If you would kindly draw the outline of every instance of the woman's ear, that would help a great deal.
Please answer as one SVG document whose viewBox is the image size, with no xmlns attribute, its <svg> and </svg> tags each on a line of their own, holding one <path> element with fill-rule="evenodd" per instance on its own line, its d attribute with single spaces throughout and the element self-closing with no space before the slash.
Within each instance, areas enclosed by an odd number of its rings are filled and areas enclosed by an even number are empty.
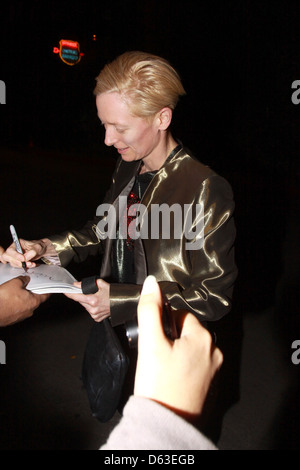
<svg viewBox="0 0 300 470">
<path fill-rule="evenodd" d="M 173 112 L 172 111 L 169 107 L 164 107 L 166 108 L 162 108 L 158 113 L 157 116 L 159 128 L 161 130 L 166 130 L 170 125 L 172 120 L 172 116 Z"/>
</svg>

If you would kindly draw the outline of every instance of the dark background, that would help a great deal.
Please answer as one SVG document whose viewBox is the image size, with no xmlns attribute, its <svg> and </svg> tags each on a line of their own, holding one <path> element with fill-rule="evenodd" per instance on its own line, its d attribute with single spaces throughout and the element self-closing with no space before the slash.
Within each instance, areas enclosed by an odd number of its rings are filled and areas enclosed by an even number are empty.
<svg viewBox="0 0 300 470">
<path fill-rule="evenodd" d="M 13 1 L 1 6 L 0 28 L 1 44 L 0 79 L 6 83 L 6 104 L 0 107 L 1 211 L 0 242 L 4 247 L 11 243 L 9 225 L 14 223 L 21 238 L 34 239 L 80 225 L 94 215 L 108 186 L 116 157 L 103 143 L 103 134 L 97 118 L 93 92 L 95 78 L 105 63 L 126 50 L 143 50 L 166 57 L 179 72 L 188 95 L 180 101 L 174 117 L 173 133 L 203 162 L 211 166 L 229 180 L 235 193 L 237 234 L 236 253 L 239 275 L 235 290 L 235 309 L 243 315 L 256 315 L 272 307 L 274 324 L 279 348 L 289 358 L 291 342 L 300 336 L 297 291 L 299 287 L 299 210 L 298 157 L 300 149 L 300 107 L 291 102 L 293 80 L 300 80 L 300 7 L 298 1 L 187 1 L 183 2 L 158 0 L 147 1 L 122 0 L 82 2 L 76 1 Z M 10 345 L 32 328 L 69 319 L 70 312 L 80 317 L 83 312 L 56 295 L 30 321 L 0 330 L 0 337 Z M 78 41 L 84 54 L 80 63 L 71 67 L 63 63 L 53 51 L 61 39 L 70 39 Z M 99 260 L 89 260 L 84 267 L 70 265 L 70 270 L 80 278 L 97 270 Z"/>
</svg>

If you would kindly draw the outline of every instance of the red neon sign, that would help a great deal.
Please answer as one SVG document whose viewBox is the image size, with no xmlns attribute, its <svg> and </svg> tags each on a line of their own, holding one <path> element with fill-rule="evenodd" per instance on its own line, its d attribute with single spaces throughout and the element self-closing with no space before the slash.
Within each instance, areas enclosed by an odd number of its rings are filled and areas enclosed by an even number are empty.
<svg viewBox="0 0 300 470">
<path fill-rule="evenodd" d="M 60 48 L 54 47 L 53 49 L 53 53 L 58 54 L 63 62 L 69 65 L 74 65 L 78 63 L 81 59 L 81 58 L 84 54 L 80 52 L 80 46 L 78 42 L 70 40 L 61 40 L 59 43 Z"/>
<path fill-rule="evenodd" d="M 60 43 L 62 47 L 69 47 L 67 48 L 77 49 L 79 45 L 77 42 L 69 40 L 61 40 Z"/>
</svg>

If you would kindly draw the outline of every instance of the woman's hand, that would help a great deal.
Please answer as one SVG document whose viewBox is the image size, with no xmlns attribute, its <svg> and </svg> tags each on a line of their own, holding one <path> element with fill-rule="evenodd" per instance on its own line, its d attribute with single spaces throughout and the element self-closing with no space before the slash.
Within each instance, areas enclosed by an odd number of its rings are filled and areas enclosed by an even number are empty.
<svg viewBox="0 0 300 470">
<path fill-rule="evenodd" d="M 180 321 L 181 327 L 181 333 L 179 338 L 172 341 L 167 338 L 164 332 L 161 319 L 162 301 L 159 287 L 154 277 L 149 275 L 144 284 L 138 308 L 139 337 L 138 342 L 138 357 L 135 381 L 134 394 L 154 400 L 166 406 L 191 421 L 201 414 L 205 399 L 213 379 L 223 360 L 223 356 L 220 350 L 214 346 L 210 333 L 205 329 L 194 315 L 182 311 L 174 312 Z"/>
<path fill-rule="evenodd" d="M 69 298 L 80 303 L 87 311 L 96 322 L 99 322 L 110 316 L 110 284 L 101 279 L 97 279 L 96 284 L 97 282 L 98 289 L 97 293 L 93 294 L 64 294 Z M 78 287 L 81 287 L 81 282 L 77 282 L 73 284 Z"/>
<path fill-rule="evenodd" d="M 5 252 L 1 246 L 0 257 L 0 261 L 3 263 L 8 263 L 14 267 L 21 267 L 25 260 L 27 268 L 32 268 L 36 266 L 35 261 L 46 255 L 57 254 L 53 248 L 51 241 L 47 239 L 43 239 L 30 241 L 22 239 L 20 239 L 20 242 L 24 255 L 17 252 L 14 242 L 9 246 Z"/>
</svg>

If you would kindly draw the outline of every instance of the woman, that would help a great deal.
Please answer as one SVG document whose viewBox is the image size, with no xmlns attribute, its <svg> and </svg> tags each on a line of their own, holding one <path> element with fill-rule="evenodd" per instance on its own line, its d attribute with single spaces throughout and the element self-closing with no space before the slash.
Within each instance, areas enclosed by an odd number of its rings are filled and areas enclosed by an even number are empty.
<svg viewBox="0 0 300 470">
<path fill-rule="evenodd" d="M 195 206 L 203 208 L 203 240 L 199 249 L 187 249 L 186 227 L 181 227 L 182 238 L 170 235 L 169 239 L 150 236 L 134 240 L 104 236 L 99 229 L 100 215 L 87 223 L 81 230 L 66 232 L 58 236 L 31 242 L 21 240 L 28 268 L 34 266 L 33 261 L 42 258 L 49 261 L 58 255 L 61 264 L 65 266 L 73 259 L 82 263 L 89 254 L 104 254 L 97 293 L 93 295 L 69 295 L 75 300 L 80 301 L 97 322 L 110 316 L 113 327 L 135 316 L 142 283 L 148 274 L 153 274 L 159 282 L 162 292 L 175 309 L 185 308 L 192 312 L 202 321 L 218 320 L 230 311 L 233 285 L 236 275 L 233 248 L 235 230 L 232 216 L 234 205 L 231 188 L 225 180 L 193 157 L 171 134 L 170 127 L 173 112 L 179 99 L 185 92 L 177 73 L 169 63 L 160 57 L 141 52 L 127 52 L 105 66 L 97 78 L 95 92 L 98 116 L 105 129 L 105 144 L 116 148 L 120 156 L 104 203 L 117 205 L 119 196 L 128 196 L 128 201 L 141 202 L 147 209 L 147 217 L 157 205 L 167 204 L 169 208 L 176 204 L 182 206 L 182 215 L 187 207 L 195 208 L 194 217 L 199 216 Z M 12 245 L 2 257 L 2 261 L 18 266 L 23 257 L 17 253 Z M 196 227 L 198 222 L 192 219 L 192 228 Z M 159 227 L 159 236 L 163 230 Z"/>
<path fill-rule="evenodd" d="M 143 282 L 147 275 L 155 275 L 163 295 L 172 308 L 189 310 L 202 322 L 214 322 L 230 312 L 233 286 L 236 275 L 233 246 L 235 235 L 233 216 L 234 204 L 231 188 L 227 181 L 192 156 L 173 136 L 170 130 L 173 112 L 179 99 L 185 92 L 177 73 L 167 61 L 159 57 L 141 52 L 127 52 L 105 66 L 97 78 L 95 91 L 98 116 L 105 130 L 105 145 L 114 146 L 119 154 L 111 185 L 103 205 L 98 208 L 98 215 L 81 229 L 65 232 L 59 235 L 32 242 L 21 240 L 27 266 L 32 268 L 35 260 L 42 258 L 48 262 L 58 260 L 64 267 L 73 259 L 81 263 L 91 254 L 103 256 L 100 277 L 97 281 L 98 292 L 89 295 L 73 294 L 68 296 L 83 305 L 95 321 L 99 322 L 109 317 L 113 327 L 122 325 L 136 316 L 138 302 Z M 18 266 L 24 258 L 16 252 L 12 244 L 2 257 L 2 261 Z M 143 207 L 142 215 L 134 223 L 135 213 L 133 208 Z M 159 215 L 157 208 L 163 209 Z M 108 231 L 111 220 L 114 222 Z M 167 225 L 165 216 L 169 217 Z M 126 228 L 124 237 L 124 221 Z"/>
</svg>

